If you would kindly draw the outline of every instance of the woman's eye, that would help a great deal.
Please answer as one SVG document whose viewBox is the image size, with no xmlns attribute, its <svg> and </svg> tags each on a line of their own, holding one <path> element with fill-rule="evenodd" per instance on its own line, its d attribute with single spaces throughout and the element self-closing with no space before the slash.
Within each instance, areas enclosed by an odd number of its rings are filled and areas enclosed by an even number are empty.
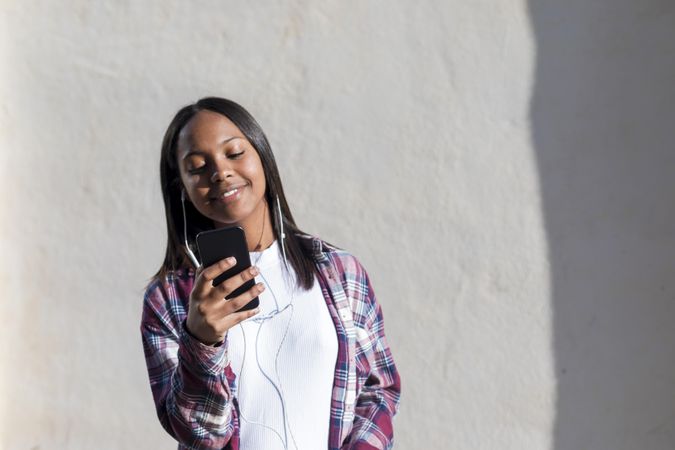
<svg viewBox="0 0 675 450">
<path fill-rule="evenodd" d="M 244 151 L 240 151 L 242 152 L 232 153 L 227 156 L 232 159 L 238 158 L 244 154 Z"/>
<path fill-rule="evenodd" d="M 196 174 L 201 173 L 204 169 L 205 165 L 201 165 L 203 166 L 187 168 L 189 169 L 186 171 L 190 174 Z"/>
</svg>

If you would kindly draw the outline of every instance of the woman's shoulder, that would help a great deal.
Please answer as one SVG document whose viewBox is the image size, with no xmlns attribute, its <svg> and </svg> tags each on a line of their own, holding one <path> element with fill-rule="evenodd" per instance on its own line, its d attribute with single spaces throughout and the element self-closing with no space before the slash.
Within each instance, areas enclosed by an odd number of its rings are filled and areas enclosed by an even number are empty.
<svg viewBox="0 0 675 450">
<path fill-rule="evenodd" d="M 354 254 L 323 239 L 317 236 L 304 233 L 297 234 L 304 246 L 312 251 L 313 255 L 318 261 L 331 262 L 340 273 L 344 274 L 349 274 L 362 276 L 365 275 L 365 270 L 358 258 Z"/>
<path fill-rule="evenodd" d="M 299 239 L 302 246 L 307 249 L 316 257 L 330 256 L 339 257 L 354 257 L 348 251 L 321 238 L 315 235 L 302 232 L 295 233 Z"/>
<path fill-rule="evenodd" d="M 189 303 L 189 299 L 194 277 L 194 271 L 181 269 L 168 271 L 161 275 L 157 275 L 151 279 L 147 286 L 143 301 L 143 311 L 141 323 L 142 328 L 145 332 L 169 334 L 173 335 L 177 338 L 180 325 L 186 316 Z"/>
<path fill-rule="evenodd" d="M 191 291 L 194 280 L 195 272 L 193 268 L 180 268 L 173 270 L 169 270 L 162 274 L 155 275 L 148 283 L 145 290 L 145 297 L 147 301 L 162 299 L 165 301 L 169 300 L 184 299 L 188 298 Z"/>
</svg>

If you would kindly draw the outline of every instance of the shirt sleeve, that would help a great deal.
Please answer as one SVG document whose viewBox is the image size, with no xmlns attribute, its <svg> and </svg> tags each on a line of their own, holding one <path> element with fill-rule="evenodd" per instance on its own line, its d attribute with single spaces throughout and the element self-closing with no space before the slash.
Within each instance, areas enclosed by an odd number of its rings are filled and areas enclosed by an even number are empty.
<svg viewBox="0 0 675 450">
<path fill-rule="evenodd" d="M 226 374 L 229 369 L 227 353 L 227 341 L 216 347 L 204 345 L 189 334 L 185 327 L 185 320 L 170 305 L 174 304 L 158 282 L 154 288 L 150 287 L 145 295 L 141 325 L 142 340 L 152 392 L 158 416 L 162 425 L 181 445 L 196 449 L 223 448 L 227 446 L 236 430 L 236 411 Z"/>
<path fill-rule="evenodd" d="M 357 263 L 360 272 L 357 276 L 356 291 L 363 300 L 354 312 L 354 317 L 357 334 L 357 374 L 361 387 L 357 394 L 355 406 L 355 417 L 352 429 L 342 448 L 348 450 L 390 449 L 393 444 L 393 418 L 398 409 L 401 389 L 400 378 L 385 336 L 382 312 L 365 269 Z"/>
</svg>

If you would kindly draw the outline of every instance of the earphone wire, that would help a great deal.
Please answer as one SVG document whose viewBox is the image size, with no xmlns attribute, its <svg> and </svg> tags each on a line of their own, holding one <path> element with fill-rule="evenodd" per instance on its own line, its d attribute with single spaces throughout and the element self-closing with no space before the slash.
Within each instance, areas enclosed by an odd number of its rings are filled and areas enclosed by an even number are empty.
<svg viewBox="0 0 675 450">
<path fill-rule="evenodd" d="M 296 450 L 298 450 L 298 446 L 291 427 L 278 368 L 278 358 L 287 335 L 294 315 L 294 307 L 293 302 L 295 298 L 295 290 L 292 283 L 290 284 L 292 291 L 291 299 L 288 305 L 280 310 L 278 301 L 269 283 L 260 271 L 260 275 L 272 294 L 275 304 L 275 309 L 264 316 L 251 318 L 252 321 L 259 324 L 256 334 L 254 346 L 256 355 L 256 363 L 260 372 L 276 391 L 281 403 L 282 413 L 282 417 L 284 421 L 284 437 L 278 431 L 271 427 L 263 423 L 253 421 L 246 418 L 243 412 L 243 402 L 240 402 L 239 413 L 242 420 L 253 425 L 257 425 L 272 431 L 281 441 L 285 449 L 288 450 L 288 432 Z M 259 337 L 263 325 L 269 320 L 283 313 L 286 309 L 290 309 L 291 313 L 274 358 L 274 371 L 278 381 L 278 386 L 271 377 L 263 369 L 259 359 L 258 345 Z M 285 249 L 285 235 L 283 227 L 283 218 L 278 195 L 276 199 L 280 230 L 282 251 L 285 269 L 285 272 L 288 276 L 288 264 Z M 240 380 L 238 390 L 241 394 L 242 389 L 243 379 L 242 374 L 244 370 L 247 346 L 247 343 L 242 323 L 240 321 L 239 327 L 243 337 L 244 347 L 240 371 L 239 376 Z M 261 251 L 254 264 L 256 266 L 262 257 Z M 286 278 L 287 286 L 289 280 Z"/>
<path fill-rule="evenodd" d="M 265 317 L 252 321 L 259 324 L 256 334 L 254 346 L 256 355 L 256 363 L 260 372 L 266 380 L 268 380 L 277 393 L 281 402 L 282 414 L 284 421 L 284 438 L 282 438 L 279 432 L 271 427 L 262 423 L 253 421 L 246 418 L 243 412 L 243 402 L 240 402 L 240 415 L 243 420 L 251 424 L 258 425 L 268 429 L 275 433 L 279 437 L 283 444 L 285 449 L 288 450 L 288 442 L 287 429 L 290 434 L 295 449 L 299 448 L 291 427 L 287 409 L 285 402 L 282 383 L 278 367 L 278 358 L 290 328 L 290 324 L 294 315 L 294 307 L 293 303 L 295 296 L 294 293 L 288 305 L 280 310 L 273 311 Z M 283 335 L 276 352 L 274 362 L 274 369 L 278 382 L 278 386 L 274 381 L 270 375 L 265 372 L 260 362 L 258 348 L 259 336 L 265 323 L 286 311 L 289 308 L 291 313 L 285 328 Z M 242 374 L 245 366 L 245 361 L 247 349 L 247 343 L 242 324 L 239 323 L 240 330 L 244 338 L 244 349 L 240 372 L 240 378 L 243 382 Z M 270 287 L 271 292 L 277 306 L 278 302 L 274 293 Z M 261 276 L 268 287 L 269 283 L 261 273 Z M 239 387 L 241 393 L 243 383 L 240 380 Z"/>
<path fill-rule="evenodd" d="M 278 217 L 280 229 L 281 239 L 281 244 L 285 268 L 288 272 L 288 265 L 285 248 L 285 240 L 286 234 L 285 236 L 283 221 L 283 217 L 280 204 L 279 196 L 277 194 L 276 198 Z"/>
<path fill-rule="evenodd" d="M 287 449 L 287 444 L 285 439 L 272 427 L 265 424 L 261 422 L 257 422 L 246 418 L 243 411 L 243 406 L 240 401 L 239 408 L 239 415 L 242 421 L 246 422 L 252 425 L 260 426 L 269 430 L 275 434 L 280 440 L 285 449 Z M 243 374 L 245 365 L 246 345 L 246 336 L 240 322 L 239 325 L 241 331 L 244 344 L 244 350 L 241 367 L 239 373 L 239 378 L 243 381 Z M 241 387 L 243 383 L 240 381 L 238 389 L 239 393 L 241 393 Z M 257 341 L 257 334 L 256 336 L 256 343 Z M 282 408 L 283 411 L 283 405 Z"/>
<path fill-rule="evenodd" d="M 188 242 L 187 235 L 187 224 L 185 204 L 185 192 L 184 188 L 181 192 L 181 202 L 183 217 L 184 244 L 186 249 L 186 253 L 196 269 L 199 269 L 200 263 L 191 249 Z"/>
</svg>

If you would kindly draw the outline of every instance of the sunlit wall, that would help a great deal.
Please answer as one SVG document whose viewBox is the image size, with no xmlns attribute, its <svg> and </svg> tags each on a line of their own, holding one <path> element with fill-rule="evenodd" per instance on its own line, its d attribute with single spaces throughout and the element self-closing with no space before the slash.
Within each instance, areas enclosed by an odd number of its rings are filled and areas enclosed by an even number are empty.
<svg viewBox="0 0 675 450">
<path fill-rule="evenodd" d="M 207 94 L 229 97 L 245 105 L 261 123 L 273 147 L 293 213 L 300 227 L 354 253 L 365 264 L 384 310 L 386 332 L 404 384 L 401 408 L 395 422 L 396 449 L 618 449 L 610 435 L 615 427 L 601 427 L 590 446 L 574 447 L 558 438 L 561 397 L 581 390 L 592 405 L 595 385 L 561 390 L 557 344 L 571 338 L 581 349 L 590 332 L 582 328 L 556 329 L 556 293 L 575 280 L 564 279 L 564 261 L 551 245 L 551 207 L 543 203 L 557 192 L 544 176 L 553 166 L 573 182 L 585 155 L 560 151 L 551 157 L 537 125 L 558 126 L 536 112 L 549 107 L 546 88 L 570 77 L 575 67 L 548 68 L 546 85 L 539 79 L 544 49 L 538 39 L 553 25 L 575 34 L 576 17 L 586 17 L 583 4 L 566 11 L 543 2 L 508 1 L 186 2 L 54 2 L 42 1 L 0 2 L 0 314 L 0 447 L 9 449 L 176 448 L 155 417 L 138 329 L 144 286 L 161 263 L 166 237 L 158 174 L 159 148 L 164 131 L 176 109 Z M 646 400 L 675 392 L 673 360 L 662 362 L 660 384 L 651 388 L 652 371 L 640 372 Z M 608 167 L 637 148 L 618 139 L 605 154 Z M 599 396 L 599 408 L 613 408 L 611 424 L 631 423 L 636 417 Z M 579 46 L 553 50 L 581 55 L 581 62 L 614 49 Z M 675 414 L 675 403 L 659 402 L 648 414 L 666 419 Z M 659 278 L 673 301 L 672 269 L 659 268 Z M 674 109 L 665 105 L 661 111 L 644 110 L 637 120 L 649 121 Z M 613 228 L 617 217 L 602 218 L 602 200 L 597 200 L 600 227 Z M 553 229 L 575 240 L 584 224 Z M 675 447 L 673 427 L 670 434 L 647 449 Z M 625 7 L 620 18 L 638 29 L 644 25 Z M 675 66 L 671 55 L 651 69 L 666 73 Z M 591 320 L 584 311 L 564 310 L 565 319 Z M 659 11 L 673 23 L 672 8 L 663 5 Z M 649 320 L 636 323 L 650 337 Z M 571 216 L 581 213 L 571 208 L 556 213 Z M 628 309 L 617 319 L 632 323 Z M 598 289 L 602 301 L 614 292 Z M 595 24 L 580 22 L 591 35 Z M 636 278 L 654 269 L 641 267 Z M 641 430 L 630 429 L 636 443 Z M 594 255 L 592 240 L 584 247 Z"/>
</svg>

